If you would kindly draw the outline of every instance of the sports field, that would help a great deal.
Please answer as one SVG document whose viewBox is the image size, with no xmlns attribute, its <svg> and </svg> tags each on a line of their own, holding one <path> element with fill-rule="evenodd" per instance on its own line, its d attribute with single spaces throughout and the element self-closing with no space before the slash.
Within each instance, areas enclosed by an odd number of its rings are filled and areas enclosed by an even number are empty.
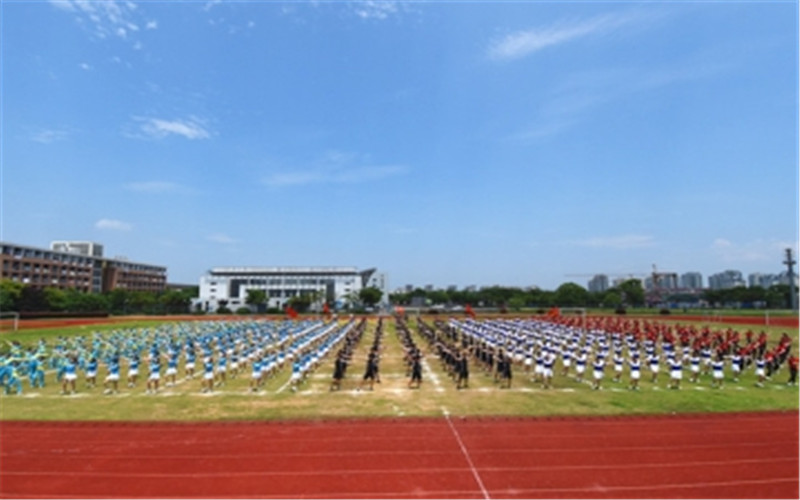
<svg viewBox="0 0 800 500">
<path fill-rule="evenodd" d="M 395 320 L 385 317 L 380 338 L 380 381 L 370 390 L 362 382 L 368 352 L 377 340 L 377 319 L 366 320 L 339 391 L 330 391 L 336 349 L 332 348 L 292 391 L 290 362 L 252 391 L 249 365 L 210 392 L 201 392 L 201 376 L 187 378 L 182 360 L 175 385 L 150 393 L 145 390 L 146 365 L 134 388 L 121 383 L 117 394 L 104 394 L 102 362 L 98 384 L 88 388 L 80 371 L 75 394 L 62 395 L 54 370 L 47 368 L 45 388 L 32 389 L 25 377 L 22 394 L 1 396 L 0 497 L 390 497 L 691 497 L 784 498 L 798 495 L 798 390 L 788 385 L 785 365 L 759 388 L 752 365 L 735 381 L 728 369 L 721 389 L 712 387 L 712 374 L 702 373 L 694 384 L 685 376 L 679 389 L 670 389 L 668 371 L 662 371 L 654 383 L 644 368 L 639 390 L 630 390 L 628 369 L 616 383 L 610 366 L 600 390 L 591 389 L 591 375 L 578 382 L 573 371 L 564 376 L 557 362 L 552 388 L 545 388 L 523 364 L 514 364 L 511 388 L 505 388 L 473 358 L 468 388 L 461 390 L 419 330 L 420 322 L 433 327 L 437 317 L 408 320 L 411 338 L 423 350 L 421 388 L 408 389 L 409 369 Z M 203 323 L 140 321 L 105 325 L 85 325 L 4 333 L 4 340 L 33 348 L 44 337 L 49 347 L 60 341 L 66 346 L 123 333 L 133 336 L 196 330 Z M 764 330 L 772 347 L 786 332 L 797 346 L 797 328 L 753 327 L 755 335 Z M 740 324 L 696 324 L 713 332 L 747 331 Z M 244 326 L 258 319 L 208 323 L 208 329 Z M 686 322 L 651 323 L 676 328 Z"/>
</svg>

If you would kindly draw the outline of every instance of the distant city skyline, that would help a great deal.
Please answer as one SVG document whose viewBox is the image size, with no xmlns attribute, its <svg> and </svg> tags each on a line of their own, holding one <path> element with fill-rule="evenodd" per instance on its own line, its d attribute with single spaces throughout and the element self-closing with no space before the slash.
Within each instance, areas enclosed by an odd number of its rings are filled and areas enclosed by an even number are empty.
<svg viewBox="0 0 800 500">
<path fill-rule="evenodd" d="M 184 2 L 54 0 L 1 2 L 0 240 L 45 248 L 54 240 L 101 241 L 107 253 L 168 267 L 170 282 L 193 283 L 215 266 L 351 266 L 386 271 L 391 290 L 412 283 L 440 288 L 501 285 L 553 290 L 566 281 L 588 283 L 569 274 L 648 274 L 655 263 L 659 270 L 709 275 L 729 269 L 778 274 L 786 247 L 798 254 L 798 2 L 260 2 L 190 1 Z"/>
</svg>

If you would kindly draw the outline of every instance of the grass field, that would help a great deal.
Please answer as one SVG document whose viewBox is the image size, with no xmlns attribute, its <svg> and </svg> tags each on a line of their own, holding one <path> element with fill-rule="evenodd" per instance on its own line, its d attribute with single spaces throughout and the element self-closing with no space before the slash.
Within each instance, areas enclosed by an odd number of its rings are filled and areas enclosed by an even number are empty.
<svg viewBox="0 0 800 500">
<path fill-rule="evenodd" d="M 386 320 L 381 365 L 381 382 L 371 391 L 357 389 L 364 372 L 366 353 L 373 340 L 375 323 L 372 319 L 357 349 L 340 392 L 329 392 L 333 361 L 329 355 L 295 394 L 288 389 L 289 368 L 284 368 L 257 393 L 248 392 L 249 369 L 211 394 L 200 393 L 200 377 L 190 380 L 179 378 L 179 383 L 154 395 L 146 395 L 143 381 L 130 390 L 121 382 L 119 395 L 104 396 L 102 386 L 88 389 L 80 377 L 77 395 L 62 396 L 53 372 L 47 373 L 45 389 L 31 389 L 25 377 L 23 395 L 0 395 L 0 418 L 7 420 L 136 420 L 147 421 L 236 420 L 428 416 L 441 415 L 444 409 L 454 415 L 546 416 L 551 415 L 601 415 L 788 410 L 798 410 L 798 388 L 785 386 L 788 375 L 785 368 L 762 388 L 756 387 L 752 367 L 738 383 L 726 379 L 724 389 L 711 389 L 709 376 L 702 376 L 698 384 L 689 383 L 686 372 L 681 390 L 667 389 L 668 377 L 663 369 L 656 384 L 651 383 L 648 371 L 643 371 L 640 391 L 629 391 L 627 369 L 621 383 L 613 383 L 608 369 L 603 390 L 593 391 L 586 381 L 580 383 L 557 374 L 554 378 L 554 388 L 546 390 L 529 379 L 520 368 L 515 368 L 512 389 L 500 389 L 490 377 L 471 364 L 470 388 L 459 391 L 417 333 L 413 319 L 409 322 L 416 342 L 426 353 L 422 388 L 408 389 L 402 348 L 396 335 L 394 321 Z M 159 324 L 153 321 L 138 321 L 133 323 L 23 331 L 3 334 L 3 339 L 31 345 L 43 337 L 48 339 L 128 328 L 146 328 Z M 754 327 L 754 331 L 767 331 L 772 341 L 787 331 L 792 337 L 794 350 L 798 344 L 798 329 Z M 745 332 L 746 326 L 713 323 L 715 329 L 735 328 Z M 99 381 L 105 376 L 105 368 L 100 368 Z"/>
</svg>

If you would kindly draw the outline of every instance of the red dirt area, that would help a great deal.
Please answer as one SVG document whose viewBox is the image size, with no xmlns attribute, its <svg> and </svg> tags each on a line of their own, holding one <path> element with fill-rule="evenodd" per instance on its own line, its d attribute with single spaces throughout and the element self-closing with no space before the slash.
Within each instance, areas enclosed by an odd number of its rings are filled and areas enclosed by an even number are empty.
<svg viewBox="0 0 800 500">
<path fill-rule="evenodd" d="M 301 498 L 798 498 L 798 414 L 794 412 L 765 413 L 603 418 L 502 419 L 478 418 L 384 419 L 292 422 L 194 423 L 130 423 L 0 422 L 0 497 L 163 498 Z"/>
</svg>

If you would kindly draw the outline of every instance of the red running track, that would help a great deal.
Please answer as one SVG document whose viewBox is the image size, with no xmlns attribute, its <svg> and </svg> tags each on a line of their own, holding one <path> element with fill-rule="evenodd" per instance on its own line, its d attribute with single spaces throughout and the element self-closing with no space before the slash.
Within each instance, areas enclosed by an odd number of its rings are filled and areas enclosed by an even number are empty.
<svg viewBox="0 0 800 500">
<path fill-rule="evenodd" d="M 470 418 L 342 420 L 338 421 L 213 423 L 67 423 L 0 422 L 0 496 L 22 498 L 150 498 L 203 497 L 226 498 L 449 498 L 798 498 L 798 413 L 766 413 L 603 418 L 502 419 Z"/>
</svg>

